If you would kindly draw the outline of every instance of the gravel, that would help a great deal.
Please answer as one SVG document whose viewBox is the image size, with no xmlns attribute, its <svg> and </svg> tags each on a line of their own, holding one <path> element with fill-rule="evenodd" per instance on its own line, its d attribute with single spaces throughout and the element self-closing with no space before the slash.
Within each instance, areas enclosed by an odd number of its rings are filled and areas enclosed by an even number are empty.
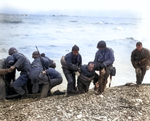
<svg viewBox="0 0 150 121">
<path fill-rule="evenodd" d="M 21 98 L 4 101 L 0 101 L 0 120 L 11 121 L 67 121 L 149 121 L 150 119 L 150 85 L 143 84 L 143 85 L 120 86 L 116 87 L 107 88 L 102 95 L 96 95 L 94 94 L 94 90 L 92 89 L 87 93 L 85 94 L 75 95 L 68 97 L 64 95 L 51 96 L 46 98 L 40 99 L 40 94 L 32 95 L 27 95 Z"/>
</svg>

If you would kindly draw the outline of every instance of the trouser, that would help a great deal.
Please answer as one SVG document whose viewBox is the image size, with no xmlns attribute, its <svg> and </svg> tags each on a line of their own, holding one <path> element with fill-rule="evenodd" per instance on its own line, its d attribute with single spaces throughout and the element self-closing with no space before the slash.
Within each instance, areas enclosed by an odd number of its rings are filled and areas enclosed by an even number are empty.
<svg viewBox="0 0 150 121">
<path fill-rule="evenodd" d="M 6 95 L 6 91 L 5 84 L 4 80 L 1 78 L 0 79 L 0 99 L 5 99 Z"/>
<path fill-rule="evenodd" d="M 16 92 L 15 91 L 11 86 L 11 82 L 14 82 L 15 80 L 15 69 L 13 72 L 6 74 L 4 78 L 5 82 L 6 91 L 7 95 L 15 94 Z"/>
<path fill-rule="evenodd" d="M 77 87 L 80 94 L 88 92 L 90 83 L 92 82 L 90 81 L 82 80 L 79 76 L 77 82 Z"/>
<path fill-rule="evenodd" d="M 12 84 L 12 86 L 17 93 L 21 95 L 24 95 L 25 94 L 25 90 L 21 87 L 25 86 L 26 82 L 27 84 L 28 78 L 28 74 L 26 73 L 21 73 L 19 77 L 18 76 L 17 80 L 15 80 Z"/>
<path fill-rule="evenodd" d="M 76 91 L 76 84 L 75 73 L 74 72 L 70 72 L 66 73 L 64 72 L 66 78 L 68 82 L 67 87 L 67 92 Z"/>
<path fill-rule="evenodd" d="M 62 78 L 53 78 L 55 79 L 50 79 L 51 83 L 47 82 L 40 82 L 42 85 L 41 98 L 44 98 L 48 96 L 48 92 L 54 87 L 62 83 Z"/>
<path fill-rule="evenodd" d="M 99 84 L 98 88 L 98 92 L 101 93 L 103 92 L 106 86 L 107 82 L 107 80 L 111 72 L 111 66 L 108 66 L 104 68 L 105 69 L 100 70 L 100 76 L 98 78 L 98 86 Z"/>
<path fill-rule="evenodd" d="M 135 70 L 136 74 L 136 82 L 137 84 L 141 84 L 144 78 L 146 72 L 146 68 L 138 68 Z"/>
</svg>

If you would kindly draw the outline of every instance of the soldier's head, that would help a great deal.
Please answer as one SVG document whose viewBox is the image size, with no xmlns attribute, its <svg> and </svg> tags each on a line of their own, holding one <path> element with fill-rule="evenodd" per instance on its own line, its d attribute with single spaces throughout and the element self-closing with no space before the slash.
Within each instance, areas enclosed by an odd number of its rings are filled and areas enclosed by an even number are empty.
<svg viewBox="0 0 150 121">
<path fill-rule="evenodd" d="M 94 67 L 94 62 L 89 62 L 88 65 L 88 69 L 89 71 L 93 71 Z"/>
<path fill-rule="evenodd" d="M 79 51 L 79 47 L 76 45 L 75 44 L 72 48 L 72 51 L 73 55 L 78 55 Z"/>
<path fill-rule="evenodd" d="M 105 41 L 102 40 L 98 42 L 97 47 L 99 49 L 105 49 L 106 48 L 106 44 Z"/>
<path fill-rule="evenodd" d="M 136 49 L 140 52 L 142 49 L 142 43 L 141 42 L 137 42 L 136 45 Z"/>
<path fill-rule="evenodd" d="M 40 57 L 39 52 L 38 51 L 34 51 L 32 54 L 32 58 L 34 58 L 34 59 L 38 57 Z"/>
<path fill-rule="evenodd" d="M 8 68 L 9 68 L 14 65 L 15 61 L 14 57 L 11 55 L 7 57 L 5 61 L 5 67 Z"/>
<path fill-rule="evenodd" d="M 45 57 L 45 53 L 41 53 L 41 57 Z"/>
<path fill-rule="evenodd" d="M 17 49 L 15 47 L 11 47 L 8 52 L 9 55 L 11 55 L 16 52 L 17 52 Z"/>
</svg>

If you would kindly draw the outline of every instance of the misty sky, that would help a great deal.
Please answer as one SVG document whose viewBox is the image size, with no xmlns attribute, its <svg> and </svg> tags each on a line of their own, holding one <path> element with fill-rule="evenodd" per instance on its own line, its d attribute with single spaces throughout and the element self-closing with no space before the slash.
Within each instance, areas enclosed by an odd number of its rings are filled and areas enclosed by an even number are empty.
<svg viewBox="0 0 150 121">
<path fill-rule="evenodd" d="M 149 15 L 150 9 L 150 0 L 0 0 L 0 13 L 4 13 L 21 14 L 46 14 L 51 15 L 56 14 L 72 15 L 99 16 L 103 14 L 104 16 L 104 13 L 107 17 L 107 14 L 111 15 L 113 14 L 114 16 L 120 14 L 132 16 L 132 15 L 145 16 Z"/>
</svg>

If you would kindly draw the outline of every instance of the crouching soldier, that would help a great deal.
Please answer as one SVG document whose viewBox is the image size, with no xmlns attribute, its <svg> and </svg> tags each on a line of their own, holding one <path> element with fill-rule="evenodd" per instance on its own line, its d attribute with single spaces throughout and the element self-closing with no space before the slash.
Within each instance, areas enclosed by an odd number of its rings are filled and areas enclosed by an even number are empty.
<svg viewBox="0 0 150 121">
<path fill-rule="evenodd" d="M 49 60 L 47 58 L 41 57 L 40 56 L 38 51 L 34 51 L 32 54 L 32 58 L 34 58 L 33 62 L 31 64 L 31 70 L 29 74 L 29 78 L 31 79 L 32 87 L 32 93 L 37 93 L 39 90 L 39 77 L 38 77 L 40 73 L 41 72 L 49 68 Z"/>
<path fill-rule="evenodd" d="M 14 65 L 10 67 L 10 68 L 14 70 L 14 69 L 18 69 L 16 70 L 21 71 L 20 75 L 13 83 L 12 81 L 12 86 L 17 93 L 21 95 L 24 95 L 26 93 L 24 89 L 23 90 L 23 86 L 25 86 L 29 78 L 28 79 L 28 75 L 30 71 L 30 61 L 26 58 L 28 57 L 25 57 L 22 53 L 18 53 L 17 49 L 13 47 L 11 47 L 8 52 L 10 56 L 11 55 L 14 57 L 15 61 Z"/>
<path fill-rule="evenodd" d="M 11 88 L 11 83 L 15 81 L 15 79 L 16 69 L 12 70 L 12 71 L 13 72 L 5 74 L 4 78 L 6 87 L 6 91 L 7 95 L 15 94 L 16 93 L 12 87 Z M 13 64 L 14 66 L 15 61 L 14 57 L 10 55 L 11 56 L 8 56 L 5 60 L 3 69 L 4 68 L 5 69 L 10 68 Z"/>
<path fill-rule="evenodd" d="M 131 56 L 131 60 L 132 64 L 135 69 L 136 75 L 136 82 L 137 84 L 141 84 L 143 80 L 144 76 L 146 72 L 146 70 L 149 70 L 150 66 L 150 50 L 147 49 L 142 47 L 142 43 L 141 42 L 137 42 L 136 45 L 136 49 L 133 50 Z"/>
<path fill-rule="evenodd" d="M 46 56 L 45 57 L 45 53 L 43 53 L 42 52 L 41 57 L 47 58 L 49 62 L 49 67 L 54 68 L 55 70 L 56 66 L 56 63 L 52 60 Z"/>
<path fill-rule="evenodd" d="M 41 72 L 39 75 L 39 84 L 40 84 L 44 85 L 42 87 L 41 98 L 44 98 L 48 96 L 48 92 L 51 91 L 52 88 L 62 83 L 63 80 L 61 74 L 59 72 L 52 68 L 50 68 L 46 70 Z"/>
<path fill-rule="evenodd" d="M 61 58 L 61 62 L 63 71 L 68 82 L 67 89 L 67 95 L 71 94 L 75 94 L 76 92 L 76 85 L 75 72 L 79 71 L 80 69 L 80 67 L 82 63 L 82 58 L 80 54 L 79 53 L 79 47 L 75 45 L 72 47 L 72 52 L 71 52 L 67 54 Z"/>
<path fill-rule="evenodd" d="M 81 68 L 80 76 L 78 77 L 77 84 L 78 91 L 81 95 L 81 93 L 85 93 L 88 92 L 89 88 L 89 86 L 92 80 L 94 79 L 95 75 L 94 62 L 89 62 L 88 65 L 83 65 Z"/>
<path fill-rule="evenodd" d="M 112 65 L 114 61 L 114 57 L 113 50 L 109 48 L 106 47 L 106 45 L 105 41 L 99 41 L 97 45 L 97 48 L 100 49 L 96 52 L 94 61 L 95 63 L 96 70 L 100 72 L 99 73 L 100 75 L 98 80 L 100 80 L 96 83 L 95 84 L 95 85 L 98 89 L 96 93 L 99 94 L 103 92 L 105 88 L 107 83 L 107 79 L 110 75 L 112 70 Z"/>
<path fill-rule="evenodd" d="M 0 100 L 3 99 L 5 99 L 7 95 L 6 92 L 5 84 L 4 77 L 5 74 L 10 73 L 14 70 L 10 69 L 12 68 L 4 69 L 3 70 L 4 64 L 5 59 L 1 59 L 0 62 Z"/>
</svg>

